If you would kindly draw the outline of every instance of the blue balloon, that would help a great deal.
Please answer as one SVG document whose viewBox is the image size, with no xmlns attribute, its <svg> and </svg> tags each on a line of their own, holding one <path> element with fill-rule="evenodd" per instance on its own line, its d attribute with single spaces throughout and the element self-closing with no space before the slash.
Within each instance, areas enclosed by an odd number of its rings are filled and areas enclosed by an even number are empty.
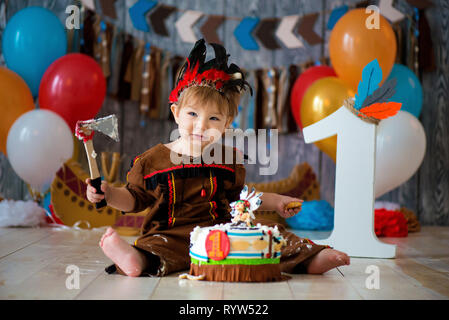
<svg viewBox="0 0 449 320">
<path fill-rule="evenodd" d="M 38 95 L 40 82 L 43 75 L 52 62 L 66 54 L 67 50 L 67 36 L 63 25 L 57 16 L 47 9 L 40 7 L 28 7 L 17 12 L 8 22 L 4 31 L 2 41 L 2 49 L 7 67 L 21 76 L 28 85 L 34 97 Z"/>
<path fill-rule="evenodd" d="M 419 118 L 422 109 L 423 97 L 423 90 L 419 80 L 414 73 L 414 72 L 407 67 L 403 65 L 398 64 L 394 64 L 391 72 L 388 78 L 388 80 L 396 78 L 397 82 L 395 95 L 389 99 L 389 101 L 402 103 L 401 110 L 406 111 L 412 114 L 417 118 Z"/>
</svg>

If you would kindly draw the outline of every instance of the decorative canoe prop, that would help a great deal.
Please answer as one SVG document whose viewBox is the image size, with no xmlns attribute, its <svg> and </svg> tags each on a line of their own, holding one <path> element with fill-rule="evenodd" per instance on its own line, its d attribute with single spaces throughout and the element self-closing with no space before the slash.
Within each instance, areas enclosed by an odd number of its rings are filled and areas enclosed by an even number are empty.
<svg viewBox="0 0 449 320">
<path fill-rule="evenodd" d="M 135 213 L 128 213 L 124 215 L 117 209 L 107 206 L 97 210 L 94 205 L 86 199 L 86 190 L 87 186 L 84 182 L 90 175 L 83 169 L 79 163 L 73 160 L 68 160 L 57 173 L 55 178 L 51 186 L 51 200 L 54 213 L 66 226 L 71 226 L 80 221 L 87 221 L 92 228 L 107 226 L 113 226 L 122 236 L 133 236 L 139 233 L 146 211 Z"/>
</svg>

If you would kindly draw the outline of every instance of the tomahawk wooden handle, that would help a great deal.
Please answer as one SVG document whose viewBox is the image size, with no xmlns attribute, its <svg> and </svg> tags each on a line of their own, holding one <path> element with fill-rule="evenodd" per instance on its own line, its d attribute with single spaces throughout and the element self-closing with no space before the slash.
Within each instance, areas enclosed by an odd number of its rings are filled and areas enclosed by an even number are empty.
<svg viewBox="0 0 449 320">
<path fill-rule="evenodd" d="M 93 147 L 93 142 L 92 140 L 88 140 L 84 142 L 85 149 L 88 159 L 89 167 L 90 171 L 91 179 L 96 179 L 94 178 L 100 177 L 100 175 L 98 167 L 96 160 L 96 154 Z"/>
<path fill-rule="evenodd" d="M 91 180 L 91 184 L 96 190 L 96 194 L 104 194 L 102 190 L 101 189 L 101 177 L 97 177 L 99 178 L 93 179 Z M 107 204 L 105 199 L 100 200 L 102 201 L 96 203 L 96 209 L 99 209 L 105 207 Z"/>
<path fill-rule="evenodd" d="M 96 160 L 96 156 L 95 152 L 93 148 L 93 144 L 92 140 L 88 140 L 84 142 L 84 144 L 88 159 L 91 178 L 91 185 L 96 189 L 96 193 L 99 194 L 104 194 L 101 190 L 101 178 Z M 107 205 L 106 201 L 107 200 L 103 199 L 101 201 L 96 203 L 96 209 L 99 209 Z"/>
</svg>

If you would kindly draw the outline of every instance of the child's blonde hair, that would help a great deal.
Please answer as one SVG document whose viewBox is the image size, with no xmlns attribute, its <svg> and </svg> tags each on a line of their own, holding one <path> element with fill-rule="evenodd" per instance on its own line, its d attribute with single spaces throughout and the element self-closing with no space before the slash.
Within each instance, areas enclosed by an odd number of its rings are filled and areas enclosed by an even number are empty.
<svg viewBox="0 0 449 320">
<path fill-rule="evenodd" d="M 232 90 L 228 90 L 223 93 L 221 93 L 214 89 L 210 87 L 206 86 L 192 86 L 182 91 L 180 96 L 178 102 L 176 103 L 179 109 L 188 101 L 193 98 L 200 104 L 213 103 L 217 105 L 221 113 L 223 114 L 232 120 L 237 116 L 238 112 L 238 107 L 240 99 L 240 93 Z"/>
</svg>

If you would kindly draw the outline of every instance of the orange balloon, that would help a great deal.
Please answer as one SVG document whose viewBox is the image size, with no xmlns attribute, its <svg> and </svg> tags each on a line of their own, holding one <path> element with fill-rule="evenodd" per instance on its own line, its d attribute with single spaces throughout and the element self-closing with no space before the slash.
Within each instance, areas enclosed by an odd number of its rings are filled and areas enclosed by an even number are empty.
<svg viewBox="0 0 449 320">
<path fill-rule="evenodd" d="M 23 114 L 34 109 L 35 107 L 32 95 L 30 89 L 22 78 L 14 72 L 4 67 L 0 67 L 0 144 L 0 151 L 6 155 L 6 144 L 9 130 L 17 118 L 18 118 Z"/>
<path fill-rule="evenodd" d="M 348 85 L 338 78 L 334 77 L 327 77 L 315 81 L 308 89 L 305 94 L 301 103 L 301 119 L 303 127 L 311 125 L 325 118 L 337 110 L 342 106 L 345 99 L 354 96 L 354 92 L 350 89 Z M 315 144 L 321 151 L 325 153 L 335 162 L 336 160 L 337 136 L 334 136 L 315 142 Z"/>
<path fill-rule="evenodd" d="M 363 8 L 351 10 L 338 20 L 331 33 L 329 41 L 329 52 L 332 65 L 339 78 L 348 84 L 352 90 L 357 91 L 358 84 L 362 77 L 362 70 L 372 60 L 377 59 L 382 70 L 383 75 L 382 84 L 388 76 L 391 71 L 395 61 L 397 48 L 396 36 L 389 23 L 383 16 L 374 11 L 367 14 Z M 371 25 L 375 27 L 370 29 Z"/>
</svg>

